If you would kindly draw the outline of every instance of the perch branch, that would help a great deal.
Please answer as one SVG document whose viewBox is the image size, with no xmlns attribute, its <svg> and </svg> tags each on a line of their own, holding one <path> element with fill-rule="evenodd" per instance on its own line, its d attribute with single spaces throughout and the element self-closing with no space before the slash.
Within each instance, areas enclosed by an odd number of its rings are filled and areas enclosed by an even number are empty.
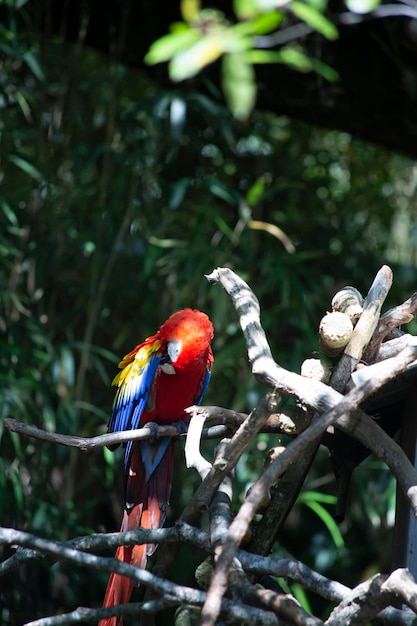
<svg viewBox="0 0 417 626">
<path fill-rule="evenodd" d="M 28 424 L 20 420 L 12 418 L 4 418 L 4 427 L 11 432 L 15 432 L 22 435 L 53 443 L 77 448 L 85 453 L 105 447 L 124 443 L 128 441 L 148 439 L 152 436 L 152 431 L 145 426 L 138 429 L 105 434 L 92 437 L 82 437 L 50 432 Z M 190 407 L 189 412 L 204 412 L 206 421 L 220 426 L 224 425 L 235 430 L 243 423 L 248 415 L 220 407 L 213 406 L 199 407 Z M 265 424 L 264 432 L 286 432 L 288 428 L 288 418 L 285 413 L 271 415 Z M 213 426 L 202 431 L 201 439 L 219 438 L 226 434 L 226 429 L 221 429 Z M 175 426 L 160 425 L 159 430 L 161 436 L 182 437 Z"/>
<path fill-rule="evenodd" d="M 54 443 L 77 448 L 82 451 L 90 451 L 95 449 L 127 442 L 133 440 L 149 439 L 152 435 L 152 431 L 145 426 L 139 429 L 106 434 L 101 435 L 89 438 L 54 433 L 40 429 L 35 426 L 29 425 L 22 421 L 11 418 L 5 418 L 4 423 L 5 429 L 34 438 Z M 178 436 L 178 431 L 175 426 L 159 426 L 160 436 Z"/>
<path fill-rule="evenodd" d="M 329 386 L 317 380 L 307 379 L 280 366 L 273 360 L 267 340 L 259 318 L 259 303 L 247 284 L 229 268 L 218 268 L 207 279 L 219 283 L 230 297 L 237 311 L 248 350 L 248 355 L 253 374 L 259 381 L 285 395 L 296 397 L 299 401 L 321 413 L 330 410 L 342 400 L 343 396 Z M 397 480 L 400 487 L 411 505 L 415 515 L 417 515 L 417 472 L 399 445 L 394 441 L 362 410 L 356 408 L 354 417 L 345 416 L 337 421 L 336 426 L 356 438 L 389 466 Z M 398 359 L 397 364 L 402 363 L 397 373 L 414 360 L 412 352 L 416 348 L 410 345 L 396 357 L 385 361 L 387 369 L 395 363 L 394 359 Z"/>
</svg>

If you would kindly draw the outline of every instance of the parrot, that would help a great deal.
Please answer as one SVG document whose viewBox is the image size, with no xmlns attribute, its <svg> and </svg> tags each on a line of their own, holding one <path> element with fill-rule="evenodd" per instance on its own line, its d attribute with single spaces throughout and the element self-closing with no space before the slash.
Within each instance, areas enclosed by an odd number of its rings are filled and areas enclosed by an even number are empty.
<svg viewBox="0 0 417 626">
<path fill-rule="evenodd" d="M 152 439 L 126 442 L 124 453 L 124 511 L 120 532 L 142 528 L 153 529 L 161 527 L 164 523 L 171 490 L 174 454 L 174 437 L 157 437 L 157 426 L 176 423 L 184 427 L 189 418 L 185 410 L 189 406 L 200 403 L 209 383 L 212 365 L 214 360 L 211 345 L 214 333 L 213 326 L 208 316 L 199 310 L 187 308 L 172 314 L 156 333 L 137 346 L 119 362 L 120 371 L 113 380 L 116 390 L 111 417 L 108 426 L 108 433 L 134 429 L 147 425 L 156 431 Z M 104 608 L 128 602 L 133 589 L 132 583 L 128 578 L 112 573 L 109 579 L 103 604 Z M 119 560 L 142 568 L 146 567 L 147 559 L 157 548 L 152 544 L 147 545 L 119 546 L 115 555 Z M 99 626 L 122 626 L 122 617 L 113 617 L 99 621 Z"/>
</svg>

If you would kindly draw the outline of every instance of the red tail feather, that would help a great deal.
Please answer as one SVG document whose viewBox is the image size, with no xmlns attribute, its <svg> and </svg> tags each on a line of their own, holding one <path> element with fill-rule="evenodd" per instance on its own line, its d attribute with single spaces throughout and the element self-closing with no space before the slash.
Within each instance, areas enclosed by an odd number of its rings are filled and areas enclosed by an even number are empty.
<svg viewBox="0 0 417 626">
<path fill-rule="evenodd" d="M 120 531 L 136 530 L 139 526 L 143 528 L 154 529 L 162 526 L 165 519 L 171 487 L 173 468 L 173 441 L 171 441 L 162 459 L 147 482 L 145 482 L 145 474 L 140 452 L 140 446 L 137 442 L 133 447 L 130 466 L 126 481 L 126 491 L 130 497 L 134 496 L 134 505 L 129 511 L 125 510 Z M 129 578 L 112 573 L 108 583 L 103 604 L 103 608 L 111 607 L 128 602 L 134 587 Z M 156 547 L 152 543 L 132 546 L 119 546 L 114 557 L 124 562 L 143 569 L 146 567 L 147 557 L 153 553 Z M 98 626 L 123 626 L 123 617 L 112 617 L 100 621 Z M 156 449 L 159 444 L 155 444 Z"/>
</svg>

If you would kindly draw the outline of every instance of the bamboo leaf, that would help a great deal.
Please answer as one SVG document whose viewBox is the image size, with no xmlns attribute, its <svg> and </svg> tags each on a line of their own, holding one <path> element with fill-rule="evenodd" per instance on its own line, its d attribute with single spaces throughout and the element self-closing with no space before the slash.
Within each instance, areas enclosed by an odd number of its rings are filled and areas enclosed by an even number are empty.
<svg viewBox="0 0 417 626">
<path fill-rule="evenodd" d="M 328 39 L 335 40 L 338 36 L 338 32 L 336 26 L 331 22 L 320 12 L 312 6 L 298 0 L 294 0 L 289 6 L 291 10 L 296 16 Z"/>
<path fill-rule="evenodd" d="M 39 170 L 31 163 L 21 157 L 13 154 L 8 154 L 7 159 L 31 177 L 39 182 L 43 182 L 43 177 Z"/>
</svg>

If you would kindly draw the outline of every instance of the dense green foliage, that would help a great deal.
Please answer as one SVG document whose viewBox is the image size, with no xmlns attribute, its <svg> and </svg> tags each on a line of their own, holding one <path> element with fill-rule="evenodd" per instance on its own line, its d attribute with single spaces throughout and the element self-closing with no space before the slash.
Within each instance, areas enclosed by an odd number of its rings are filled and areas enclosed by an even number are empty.
<svg viewBox="0 0 417 626">
<path fill-rule="evenodd" d="M 210 314 L 215 326 L 215 366 L 206 402 L 250 411 L 263 389 L 251 378 L 243 341 L 232 306 L 220 288 L 209 286 L 203 275 L 217 266 L 228 265 L 248 281 L 261 301 L 263 322 L 277 361 L 297 371 L 302 360 L 317 349 L 316 328 L 336 289 L 347 283 L 366 291 L 378 266 L 387 261 L 396 265 L 396 298 L 409 297 L 415 251 L 402 245 L 414 193 L 411 163 L 338 132 L 327 132 L 256 111 L 248 121 L 238 124 L 218 101 L 189 84 L 166 90 L 78 45 L 71 46 L 58 39 L 40 42 L 25 25 L 25 6 L 18 11 L 10 8 L 1 27 L 0 127 L 2 142 L 0 170 L 0 390 L 2 417 L 10 416 L 52 431 L 89 436 L 104 432 L 112 401 L 111 381 L 119 357 L 156 329 L 173 310 L 186 306 L 198 307 Z M 91 455 L 2 432 L 0 470 L 0 523 L 58 539 L 117 527 L 120 516 L 120 453 L 95 453 Z M 335 485 L 323 450 L 320 468 L 313 468 L 307 487 L 310 493 L 293 511 L 281 545 L 327 574 L 351 572 L 346 582 L 356 581 L 368 570 L 384 568 L 387 562 L 386 533 L 392 526 L 393 486 L 375 460 L 358 470 L 351 512 L 340 532 L 327 518 Z M 82 605 L 100 605 L 105 579 L 69 566 L 51 567 L 36 562 L 16 572 L 0 592 L 0 622 L 9 625 Z M 261 436 L 256 449 L 242 460 L 238 473 L 242 493 L 259 472 L 269 440 Z M 174 516 L 180 511 L 198 481 L 181 469 L 173 499 Z"/>
</svg>

